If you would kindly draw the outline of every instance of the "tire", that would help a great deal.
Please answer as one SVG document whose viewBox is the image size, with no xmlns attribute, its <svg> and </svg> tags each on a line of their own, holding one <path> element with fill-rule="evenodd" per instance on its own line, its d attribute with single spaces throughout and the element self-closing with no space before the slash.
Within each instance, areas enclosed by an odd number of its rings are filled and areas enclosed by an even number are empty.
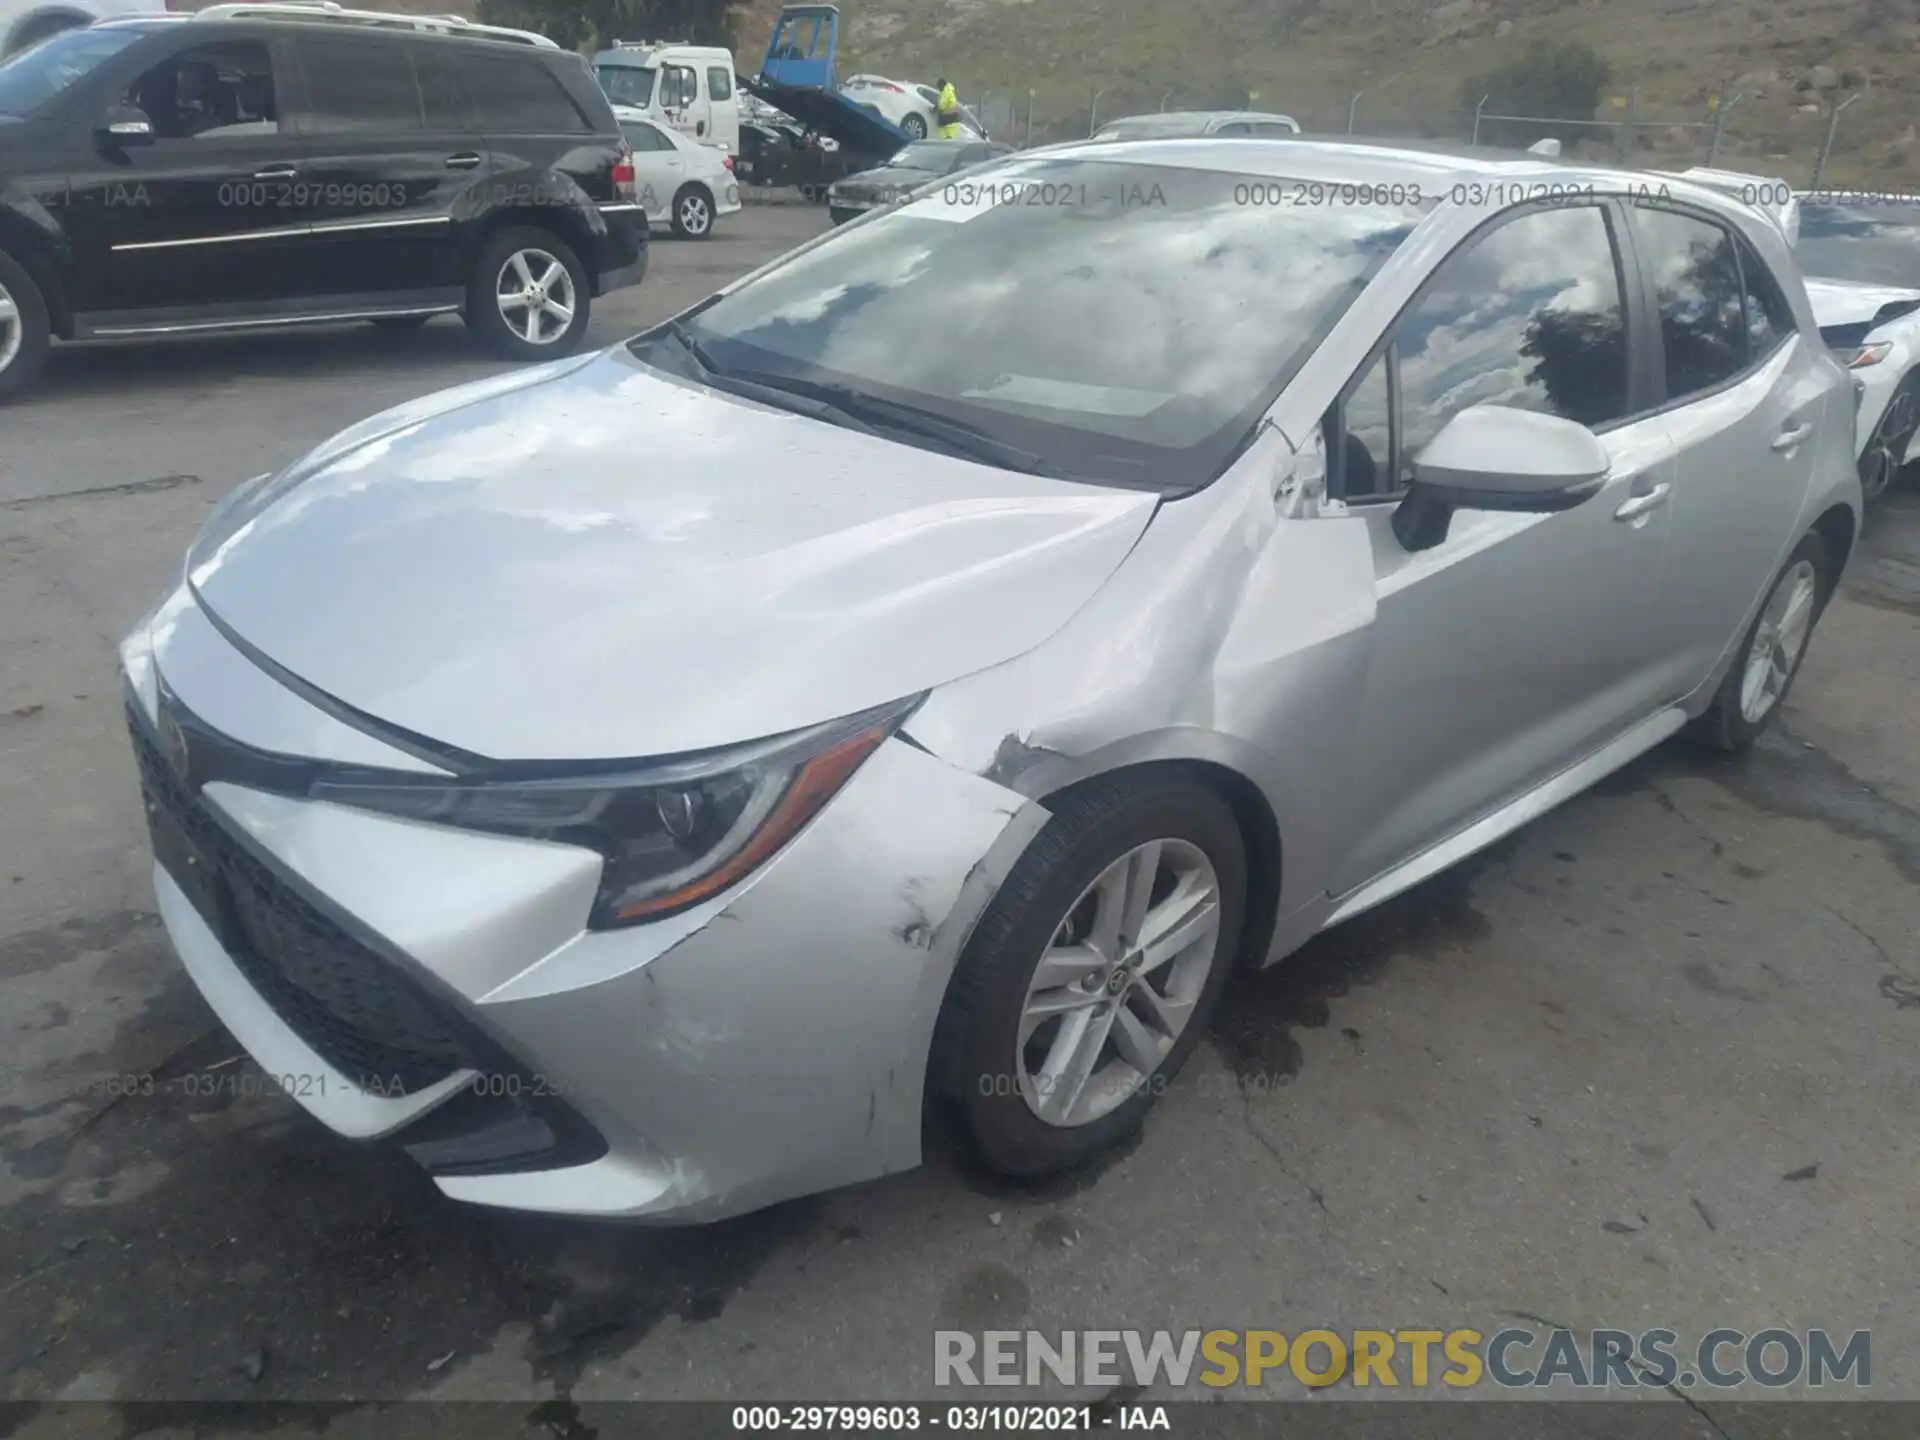
<svg viewBox="0 0 1920 1440">
<path fill-rule="evenodd" d="M 1781 568 L 1709 708 L 1692 723 L 1692 735 L 1709 751 L 1730 755 L 1746 752 L 1774 720 L 1789 693 L 1811 643 L 1813 631 L 1829 597 L 1833 580 L 1833 564 L 1825 543 L 1818 534 L 1809 534 L 1800 542 Z M 1782 669 L 1780 647 L 1775 645 L 1769 679 L 1760 684 L 1757 670 L 1750 676 L 1757 647 L 1777 641 L 1787 611 L 1798 609 L 1793 592 L 1808 583 L 1804 629 L 1789 640 L 1794 652 Z"/>
<path fill-rule="evenodd" d="M 385 316 L 372 319 L 369 323 L 380 329 L 397 332 L 415 331 L 421 328 L 433 317 L 426 315 L 402 315 L 398 316 Z"/>
<path fill-rule="evenodd" d="M 916 113 L 907 115 L 902 121 L 899 128 L 915 140 L 925 139 L 928 133 L 927 121 L 920 115 Z"/>
<path fill-rule="evenodd" d="M 1920 421 L 1920 370 L 1903 377 L 1890 398 L 1875 433 L 1861 454 L 1859 467 L 1864 499 L 1869 503 L 1878 500 L 1899 478 L 1908 446 Z"/>
<path fill-rule="evenodd" d="M 715 221 L 715 202 L 711 193 L 701 184 L 689 183 L 681 188 L 675 195 L 672 202 L 671 221 L 674 234 L 683 239 L 707 239 L 712 235 Z"/>
<path fill-rule="evenodd" d="M 591 314 L 591 280 L 571 246 L 552 233 L 539 228 L 515 226 L 501 230 L 483 243 L 469 283 L 465 314 L 466 322 L 487 347 L 511 359 L 544 360 L 565 357 L 580 348 Z M 517 257 L 524 262 L 526 275 L 541 284 L 549 301 L 561 295 L 559 272 L 563 272 L 571 297 L 571 314 L 562 329 L 555 314 L 542 310 L 541 325 L 553 325 L 553 331 L 531 340 L 524 331 L 527 312 L 524 306 L 503 307 L 499 297 L 502 285 L 516 285 L 523 278 L 513 265 Z M 508 312 L 514 315 L 515 324 L 509 324 Z"/>
<path fill-rule="evenodd" d="M 1006 1175 L 1027 1176 L 1072 1170 L 1128 1138 L 1198 1043 L 1232 970 L 1245 906 L 1247 860 L 1240 832 L 1228 804 L 1185 772 L 1170 767 L 1145 777 L 1109 776 L 1067 793 L 985 910 L 957 964 L 937 1023 L 930 1061 L 929 1095 L 948 1113 L 960 1140 L 989 1167 Z M 1154 985 L 1190 1002 L 1184 1021 L 1144 1081 L 1138 1064 L 1119 1071 L 1117 1051 L 1105 1041 L 1086 1087 L 1073 1093 L 1070 1080 L 1051 1081 L 1043 1056 L 1074 1021 L 1056 1015 L 1040 1022 L 1022 1045 L 1023 1016 L 1043 958 L 1068 958 L 1053 947 L 1092 935 L 1102 902 L 1089 887 L 1152 842 L 1160 842 L 1157 886 L 1164 887 L 1182 866 L 1181 887 L 1210 870 L 1215 898 L 1210 954 L 1198 940 L 1135 985 Z M 1110 1024 L 1124 1014 L 1138 1035 L 1147 1000 L 1108 975 L 1106 985 L 1093 977 L 1049 992 L 1088 1016 L 1087 1027 L 1103 1022 L 1095 1002 L 1105 1003 Z M 1147 921 L 1189 911 L 1155 887 Z M 1073 1112 L 1044 1117 L 1041 1105 Z"/>
<path fill-rule="evenodd" d="M 23 391 L 33 382 L 44 364 L 50 344 L 50 328 L 47 304 L 38 286 L 28 272 L 5 252 L 0 250 L 0 401 Z"/>
</svg>

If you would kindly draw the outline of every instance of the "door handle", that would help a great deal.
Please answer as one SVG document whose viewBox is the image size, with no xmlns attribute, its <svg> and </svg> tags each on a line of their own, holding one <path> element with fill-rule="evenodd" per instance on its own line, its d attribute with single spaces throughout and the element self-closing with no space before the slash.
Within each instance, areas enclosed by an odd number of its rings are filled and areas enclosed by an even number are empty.
<svg viewBox="0 0 1920 1440">
<path fill-rule="evenodd" d="M 1614 511 L 1614 519 L 1629 523 L 1667 504 L 1670 497 L 1671 485 L 1667 482 L 1660 482 L 1644 493 L 1631 496 Z"/>
<path fill-rule="evenodd" d="M 704 136 L 706 129 L 706 125 L 704 121 L 699 121 L 696 125 L 696 136 Z"/>
<path fill-rule="evenodd" d="M 1771 448 L 1776 452 L 1784 453 L 1796 447 L 1811 435 L 1813 428 L 1812 423 L 1804 423 L 1780 433 L 1771 443 Z"/>
<path fill-rule="evenodd" d="M 295 167 L 286 166 L 271 168 L 253 173 L 253 179 L 260 181 L 290 180 L 297 176 L 298 171 Z"/>
<path fill-rule="evenodd" d="M 448 157 L 445 162 L 446 168 L 460 170 L 474 169 L 482 163 L 482 158 L 479 154 L 470 152 L 462 152 Z"/>
</svg>

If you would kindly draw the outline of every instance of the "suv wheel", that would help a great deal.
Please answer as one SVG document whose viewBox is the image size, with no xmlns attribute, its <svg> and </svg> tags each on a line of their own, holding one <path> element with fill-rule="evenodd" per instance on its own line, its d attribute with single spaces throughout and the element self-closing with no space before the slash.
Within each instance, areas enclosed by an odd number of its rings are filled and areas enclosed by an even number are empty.
<svg viewBox="0 0 1920 1440">
<path fill-rule="evenodd" d="M 529 227 L 512 227 L 495 234 L 482 247 L 468 291 L 466 321 L 491 348 L 512 358 L 546 360 L 571 354 L 579 345 L 589 321 L 591 292 L 589 276 L 571 248 L 551 232 Z"/>
<path fill-rule="evenodd" d="M 690 184 L 681 189 L 674 198 L 672 210 L 672 224 L 675 234 L 682 238 L 703 239 L 711 235 L 714 222 L 714 202 L 708 191 L 702 185 Z"/>
<path fill-rule="evenodd" d="M 0 399 L 24 390 L 38 373 L 46 357 L 50 337 L 49 318 L 44 298 L 30 275 L 6 253 L 0 251 Z"/>
</svg>

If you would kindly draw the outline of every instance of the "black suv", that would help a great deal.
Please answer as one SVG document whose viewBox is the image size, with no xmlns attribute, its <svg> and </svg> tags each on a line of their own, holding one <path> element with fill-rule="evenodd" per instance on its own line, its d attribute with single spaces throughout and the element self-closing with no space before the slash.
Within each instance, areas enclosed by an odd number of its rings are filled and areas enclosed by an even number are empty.
<svg viewBox="0 0 1920 1440">
<path fill-rule="evenodd" d="M 0 397 L 28 385 L 54 336 L 65 339 L 173 335 L 362 319 L 402 327 L 453 311 L 494 348 L 515 358 L 552 359 L 579 347 L 594 296 L 642 279 L 648 226 L 635 197 L 630 147 L 583 58 L 523 32 L 367 12 L 226 4 L 192 15 L 113 21 L 63 33 L 0 65 Z"/>
</svg>

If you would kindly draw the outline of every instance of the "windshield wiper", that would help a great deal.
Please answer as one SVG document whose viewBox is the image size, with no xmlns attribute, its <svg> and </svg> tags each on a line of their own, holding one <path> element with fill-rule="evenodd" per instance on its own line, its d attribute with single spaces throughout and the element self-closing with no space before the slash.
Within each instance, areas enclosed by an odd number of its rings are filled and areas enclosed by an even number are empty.
<svg viewBox="0 0 1920 1440">
<path fill-rule="evenodd" d="M 711 387 L 793 413 L 797 413 L 867 434 L 878 434 L 874 425 L 824 399 L 766 382 L 760 376 L 724 369 L 677 321 L 668 323 L 662 332 L 677 341 L 693 361 L 700 380 Z"/>
<path fill-rule="evenodd" d="M 680 344 L 702 373 L 702 380 L 719 388 L 869 434 L 890 432 L 933 440 L 951 452 L 1005 469 L 1033 475 L 1057 477 L 1061 471 L 1040 455 L 998 439 L 974 426 L 914 406 L 837 385 L 767 372 L 730 369 L 719 364 L 679 321 L 673 321 L 663 330 Z M 795 399 L 811 403 L 796 407 Z"/>
<path fill-rule="evenodd" d="M 933 440 L 964 457 L 1027 474 L 1057 476 L 1059 469 L 1039 455 L 1001 440 L 972 425 L 907 404 L 838 385 L 760 372 L 739 372 L 752 382 L 817 400 L 880 429 Z"/>
</svg>

